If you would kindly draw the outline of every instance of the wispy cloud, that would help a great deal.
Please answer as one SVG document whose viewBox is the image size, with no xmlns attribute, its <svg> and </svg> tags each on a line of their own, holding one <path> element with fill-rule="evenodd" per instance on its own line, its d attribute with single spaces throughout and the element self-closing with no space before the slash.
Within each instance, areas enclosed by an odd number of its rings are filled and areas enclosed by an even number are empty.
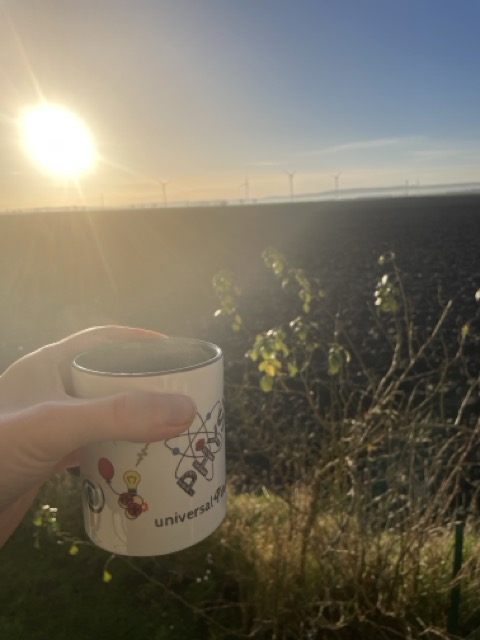
<svg viewBox="0 0 480 640">
<path fill-rule="evenodd" d="M 480 143 L 477 141 L 472 141 L 462 146 L 457 144 L 450 146 L 446 145 L 442 146 L 433 146 L 429 148 L 422 148 L 414 150 L 412 155 L 414 159 L 424 162 L 430 162 L 446 160 L 456 160 L 460 159 L 469 160 L 474 160 L 478 161 L 480 157 Z"/>
<path fill-rule="evenodd" d="M 414 136 L 407 137 L 401 137 L 379 138 L 357 141 L 330 146 L 308 151 L 301 152 L 297 155 L 305 156 L 331 154 L 338 153 L 359 151 L 381 149 L 391 147 L 396 147 L 409 145 L 415 142 L 418 143 L 422 138 Z"/>
<path fill-rule="evenodd" d="M 251 161 L 247 162 L 248 166 L 257 167 L 273 167 L 280 166 L 281 163 L 277 161 L 259 160 L 257 161 Z"/>
<path fill-rule="evenodd" d="M 395 146 L 406 143 L 404 138 L 380 138 L 369 140 L 359 141 L 345 144 L 332 146 L 325 149 L 325 152 L 339 152 L 360 150 L 381 148 Z"/>
</svg>

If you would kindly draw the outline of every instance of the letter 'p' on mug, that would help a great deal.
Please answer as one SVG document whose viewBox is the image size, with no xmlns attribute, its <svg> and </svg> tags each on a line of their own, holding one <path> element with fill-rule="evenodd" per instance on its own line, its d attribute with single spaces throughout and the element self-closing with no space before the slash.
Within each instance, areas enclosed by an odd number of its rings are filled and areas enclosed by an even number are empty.
<svg viewBox="0 0 480 640">
<path fill-rule="evenodd" d="M 135 389 L 188 395 L 196 402 L 197 412 L 194 422 L 185 432 L 163 441 L 148 443 L 116 441 L 101 442 L 85 447 L 81 453 L 81 474 L 83 485 L 83 510 L 86 533 L 96 545 L 116 554 L 135 556 L 161 555 L 178 551 L 195 544 L 210 535 L 223 521 L 226 511 L 225 432 L 223 398 L 223 357 L 220 348 L 210 343 L 195 339 L 158 337 L 108 344 L 80 354 L 73 360 L 72 371 L 74 394 L 80 398 L 95 398 Z"/>
</svg>

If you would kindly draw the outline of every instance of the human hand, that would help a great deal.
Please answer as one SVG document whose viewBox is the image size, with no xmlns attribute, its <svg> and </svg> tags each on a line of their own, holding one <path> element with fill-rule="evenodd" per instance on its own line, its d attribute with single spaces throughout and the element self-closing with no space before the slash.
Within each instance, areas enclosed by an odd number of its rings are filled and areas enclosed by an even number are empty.
<svg viewBox="0 0 480 640">
<path fill-rule="evenodd" d="M 171 437 L 187 429 L 195 416 L 195 405 L 187 396 L 138 391 L 125 392 L 108 397 L 88 400 L 75 398 L 71 395 L 70 364 L 77 354 L 103 343 L 151 336 L 154 332 L 124 327 L 108 326 L 89 329 L 42 348 L 22 358 L 9 367 L 0 377 L 0 466 L 2 473 L 0 480 L 0 547 L 5 542 L 20 522 L 44 481 L 61 469 L 78 464 L 78 449 L 90 443 L 115 439 L 142 442 L 156 441 Z"/>
</svg>

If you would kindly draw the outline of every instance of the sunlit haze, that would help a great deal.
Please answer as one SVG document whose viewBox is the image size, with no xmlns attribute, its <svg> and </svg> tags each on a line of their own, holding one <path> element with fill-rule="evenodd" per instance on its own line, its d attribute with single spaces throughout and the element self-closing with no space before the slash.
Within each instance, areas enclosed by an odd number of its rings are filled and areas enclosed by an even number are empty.
<svg viewBox="0 0 480 640">
<path fill-rule="evenodd" d="M 480 5 L 473 1 L 437 0 L 390 2 L 383 0 L 336 0 L 332 2 L 309 0 L 174 0 L 78 2 L 1 0 L 0 9 L 0 49 L 3 61 L 0 74 L 1 182 L 0 210 L 57 206 L 116 206 L 147 203 L 190 204 L 202 201 L 261 201 L 267 198 L 346 197 L 355 190 L 385 188 L 410 192 L 433 185 L 476 183 L 480 176 L 480 85 L 477 80 L 480 57 Z M 87 147 L 77 139 L 66 156 L 45 142 L 46 129 L 37 128 L 36 141 L 51 154 L 34 163 L 17 124 L 27 108 L 44 103 L 59 105 L 76 116 L 94 136 L 98 155 L 94 170 L 83 172 L 90 164 L 82 155 Z M 58 117 L 53 128 L 59 141 L 65 142 Z"/>
</svg>

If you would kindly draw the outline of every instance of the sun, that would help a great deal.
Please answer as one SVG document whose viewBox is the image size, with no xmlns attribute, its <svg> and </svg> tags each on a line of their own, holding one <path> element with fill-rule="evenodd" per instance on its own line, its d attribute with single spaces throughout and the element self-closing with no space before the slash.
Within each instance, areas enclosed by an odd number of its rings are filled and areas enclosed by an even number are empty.
<svg viewBox="0 0 480 640">
<path fill-rule="evenodd" d="M 75 177 L 93 169 L 96 159 L 96 153 L 93 138 L 88 128 L 83 121 L 70 111 L 59 105 L 48 103 L 44 103 L 28 109 L 22 114 L 20 125 L 25 146 L 28 153 L 43 169 L 58 176 L 67 177 Z"/>
</svg>

